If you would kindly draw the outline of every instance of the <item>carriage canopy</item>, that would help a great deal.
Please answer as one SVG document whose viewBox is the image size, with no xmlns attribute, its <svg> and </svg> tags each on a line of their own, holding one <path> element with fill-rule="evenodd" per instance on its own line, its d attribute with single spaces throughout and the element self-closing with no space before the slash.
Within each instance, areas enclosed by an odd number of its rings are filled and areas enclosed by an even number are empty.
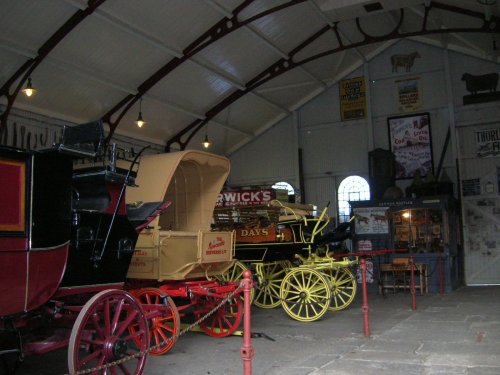
<svg viewBox="0 0 500 375">
<path fill-rule="evenodd" d="M 160 216 L 159 225 L 163 230 L 188 231 L 209 230 L 218 195 L 222 189 L 230 170 L 230 163 L 227 158 L 200 151 L 191 150 L 178 152 L 154 155 L 142 156 L 136 180 L 137 187 L 127 189 L 127 203 L 143 202 L 147 203 L 152 202 L 171 201 L 170 207 Z"/>
</svg>

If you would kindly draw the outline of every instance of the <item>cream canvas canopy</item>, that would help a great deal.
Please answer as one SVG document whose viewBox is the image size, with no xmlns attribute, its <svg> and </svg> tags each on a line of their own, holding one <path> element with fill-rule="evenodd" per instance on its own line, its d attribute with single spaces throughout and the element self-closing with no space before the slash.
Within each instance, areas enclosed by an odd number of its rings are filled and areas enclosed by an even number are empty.
<svg viewBox="0 0 500 375">
<path fill-rule="evenodd" d="M 201 230 L 209 230 L 218 196 L 228 176 L 230 169 L 230 163 L 227 158 L 201 151 L 189 150 L 178 152 L 143 156 L 140 161 L 136 181 L 137 187 L 131 187 L 127 189 L 126 199 L 127 203 L 144 202 L 142 203 L 171 201 L 171 204 L 160 217 L 159 224 L 163 230 L 194 232 Z"/>
</svg>

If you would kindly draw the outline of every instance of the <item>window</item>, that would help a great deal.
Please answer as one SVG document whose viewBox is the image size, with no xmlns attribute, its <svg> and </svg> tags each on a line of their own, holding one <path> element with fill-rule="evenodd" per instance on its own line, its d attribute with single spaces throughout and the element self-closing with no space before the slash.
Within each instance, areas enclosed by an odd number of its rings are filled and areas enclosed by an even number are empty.
<svg viewBox="0 0 500 375">
<path fill-rule="evenodd" d="M 359 176 L 349 176 L 343 180 L 340 184 L 338 191 L 338 201 L 339 223 L 349 221 L 350 217 L 350 206 L 348 202 L 351 201 L 370 200 L 370 190 L 368 182 L 363 178 Z"/>
<path fill-rule="evenodd" d="M 282 189 L 287 190 L 289 196 L 290 195 L 294 195 L 295 193 L 294 189 L 289 183 L 285 182 L 278 182 L 273 185 L 272 186 L 273 189 Z"/>
<path fill-rule="evenodd" d="M 288 183 L 283 181 L 282 182 L 278 182 L 273 185 L 272 186 L 273 189 L 278 189 L 281 191 L 286 190 L 288 195 L 284 195 L 284 191 L 283 193 L 278 195 L 277 198 L 280 200 L 290 202 L 295 202 L 295 192 L 294 188 Z"/>
</svg>

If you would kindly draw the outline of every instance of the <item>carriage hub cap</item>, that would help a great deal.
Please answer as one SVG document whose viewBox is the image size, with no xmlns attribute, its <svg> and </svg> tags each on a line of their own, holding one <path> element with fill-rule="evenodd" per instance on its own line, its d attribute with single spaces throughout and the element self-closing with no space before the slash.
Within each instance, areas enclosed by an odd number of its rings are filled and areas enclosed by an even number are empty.
<svg viewBox="0 0 500 375">
<path fill-rule="evenodd" d="M 123 339 L 119 339 L 114 343 L 112 351 L 114 358 L 122 358 L 126 355 L 128 347 L 126 341 L 122 340 Z"/>
</svg>

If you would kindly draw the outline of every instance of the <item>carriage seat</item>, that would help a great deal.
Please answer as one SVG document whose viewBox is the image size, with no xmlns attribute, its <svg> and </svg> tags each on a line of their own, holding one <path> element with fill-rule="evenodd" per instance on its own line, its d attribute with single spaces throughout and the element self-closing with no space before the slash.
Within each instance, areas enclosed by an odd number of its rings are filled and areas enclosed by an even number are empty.
<svg viewBox="0 0 500 375">
<path fill-rule="evenodd" d="M 129 220 L 136 229 L 137 232 L 139 232 L 146 227 L 171 204 L 171 201 L 166 201 L 164 202 L 146 202 L 148 203 L 139 202 L 127 204 L 127 216 Z"/>
<path fill-rule="evenodd" d="M 92 158 L 96 156 L 104 142 L 104 130 L 102 121 L 95 121 L 74 126 L 64 126 L 61 143 L 54 145 L 57 150 L 64 153 L 78 157 L 88 157 Z"/>
</svg>

